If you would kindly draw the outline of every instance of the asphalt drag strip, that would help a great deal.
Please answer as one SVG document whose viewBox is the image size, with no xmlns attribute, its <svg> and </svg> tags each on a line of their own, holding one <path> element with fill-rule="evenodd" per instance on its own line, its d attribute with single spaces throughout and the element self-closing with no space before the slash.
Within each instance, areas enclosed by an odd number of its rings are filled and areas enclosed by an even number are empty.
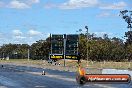
<svg viewBox="0 0 132 88">
<path fill-rule="evenodd" d="M 132 83 L 128 84 L 89 84 L 82 86 L 78 84 L 77 83 L 75 77 L 76 79 L 76 73 L 74 72 L 61 71 L 48 69 L 32 67 L 21 66 L 9 65 L 5 65 L 2 67 L 0 67 L 0 88 L 132 88 Z M 45 75 L 42 75 L 42 71 L 44 71 L 46 72 Z"/>
</svg>

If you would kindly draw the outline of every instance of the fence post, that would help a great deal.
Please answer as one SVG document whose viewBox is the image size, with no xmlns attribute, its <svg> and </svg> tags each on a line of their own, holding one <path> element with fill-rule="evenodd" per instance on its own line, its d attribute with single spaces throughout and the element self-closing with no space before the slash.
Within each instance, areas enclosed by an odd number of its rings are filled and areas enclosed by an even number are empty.
<svg viewBox="0 0 132 88">
<path fill-rule="evenodd" d="M 119 62 L 120 64 L 120 69 L 121 67 L 121 62 Z"/>
<path fill-rule="evenodd" d="M 128 65 L 129 69 L 131 67 L 131 63 L 129 61 L 129 67 Z"/>
<path fill-rule="evenodd" d="M 101 70 L 103 66 L 103 62 L 100 62 L 101 66 Z"/>
</svg>

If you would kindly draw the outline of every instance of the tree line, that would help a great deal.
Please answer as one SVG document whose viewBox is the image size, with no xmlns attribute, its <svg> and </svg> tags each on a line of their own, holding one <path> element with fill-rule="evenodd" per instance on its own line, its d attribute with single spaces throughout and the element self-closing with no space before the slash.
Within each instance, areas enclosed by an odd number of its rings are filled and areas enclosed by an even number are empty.
<svg viewBox="0 0 132 88">
<path fill-rule="evenodd" d="M 87 39 L 87 34 L 85 34 L 81 33 L 79 36 L 79 51 L 81 55 L 81 59 L 87 59 L 87 48 L 88 50 L 88 60 L 95 61 L 131 61 L 132 59 L 132 44 L 125 44 L 122 39 L 116 37 L 110 38 L 109 38 L 107 34 L 104 34 L 103 37 L 98 37 L 94 35 L 96 34 L 88 34 L 88 42 Z M 48 60 L 50 49 L 50 45 L 51 45 L 49 36 L 47 39 L 43 40 L 41 40 L 37 41 L 30 46 L 27 44 L 5 44 L 0 47 L 0 58 L 4 58 L 8 57 L 12 59 L 24 59 L 28 58 L 28 48 L 30 52 L 30 59 L 36 60 L 41 59 L 46 59 Z"/>
</svg>

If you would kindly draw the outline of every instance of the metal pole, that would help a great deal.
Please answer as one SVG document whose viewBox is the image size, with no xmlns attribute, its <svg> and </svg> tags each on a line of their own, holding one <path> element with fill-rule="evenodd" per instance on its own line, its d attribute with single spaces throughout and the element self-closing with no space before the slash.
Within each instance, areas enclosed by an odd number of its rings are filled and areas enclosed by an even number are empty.
<svg viewBox="0 0 132 88">
<path fill-rule="evenodd" d="M 83 30 L 79 29 L 79 33 L 78 37 L 79 37 L 78 41 L 77 45 L 78 44 L 77 48 L 79 53 L 79 49 L 80 39 L 80 32 Z"/>
<path fill-rule="evenodd" d="M 4 58 L 4 52 L 3 54 L 3 60 Z"/>
<path fill-rule="evenodd" d="M 88 26 L 85 26 L 85 27 L 87 30 L 87 46 L 86 44 L 87 48 L 87 67 L 88 65 Z"/>
<path fill-rule="evenodd" d="M 52 34 L 50 34 L 50 38 L 51 46 L 51 53 L 50 53 L 52 56 Z"/>
<path fill-rule="evenodd" d="M 52 55 L 52 36 L 50 32 L 50 47 L 49 56 L 49 60 L 50 58 L 51 60 L 50 55 Z"/>
<path fill-rule="evenodd" d="M 79 40 L 77 43 L 77 56 L 79 53 Z"/>
<path fill-rule="evenodd" d="M 79 48 L 80 40 L 80 36 L 82 29 L 77 30 L 79 31 L 75 31 L 78 32 L 78 36 L 79 38 L 78 37 L 77 48 L 77 55 L 79 52 Z"/>
<path fill-rule="evenodd" d="M 66 64 L 65 65 L 65 60 L 66 48 L 66 34 L 64 34 L 64 68 Z"/>
<path fill-rule="evenodd" d="M 79 46 L 80 38 L 80 34 L 78 34 L 79 40 L 78 38 L 77 47 L 77 56 L 79 52 Z M 77 30 L 76 32 L 78 32 Z"/>
<path fill-rule="evenodd" d="M 30 52 L 28 47 L 28 62 L 30 58 L 30 53 L 29 55 Z"/>
</svg>

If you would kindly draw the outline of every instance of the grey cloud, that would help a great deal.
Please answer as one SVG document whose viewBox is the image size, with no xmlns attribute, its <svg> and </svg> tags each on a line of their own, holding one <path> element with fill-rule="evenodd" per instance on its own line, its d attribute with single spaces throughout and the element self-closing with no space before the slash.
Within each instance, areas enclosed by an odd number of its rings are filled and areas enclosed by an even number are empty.
<svg viewBox="0 0 132 88">
<path fill-rule="evenodd" d="M 3 2 L 5 1 L 0 1 L 0 7 L 9 8 L 20 9 L 24 9 L 31 8 L 32 5 L 35 4 L 39 3 L 41 1 L 37 0 L 12 0 L 7 3 Z"/>
<path fill-rule="evenodd" d="M 101 0 L 100 1 L 98 0 L 91 0 L 93 1 L 89 0 L 68 0 L 67 2 L 61 3 L 60 4 L 50 3 L 45 4 L 45 6 L 43 7 L 48 8 L 52 8 L 67 9 L 75 9 L 86 8 L 95 7 L 101 9 L 111 9 L 115 10 L 118 9 L 122 9 L 128 6 L 128 4 L 127 3 L 122 1 L 114 3 L 102 3 Z"/>
<path fill-rule="evenodd" d="M 120 2 L 119 2 L 111 4 L 103 4 L 98 8 L 103 9 L 123 9 L 128 5 L 124 2 L 122 1 Z"/>
<path fill-rule="evenodd" d="M 23 33 L 22 34 L 21 30 L 17 30 L 19 29 L 11 31 L 13 32 L 13 35 L 17 36 L 21 36 Z"/>
<path fill-rule="evenodd" d="M 32 29 L 28 31 L 28 35 L 32 37 L 33 36 L 37 36 L 43 34 L 41 32 L 34 30 L 33 31 Z"/>
<path fill-rule="evenodd" d="M 15 0 L 11 1 L 7 6 L 8 8 L 12 8 L 21 9 L 30 8 L 30 6 L 29 6 L 25 3 Z"/>
<path fill-rule="evenodd" d="M 95 16 L 101 18 L 108 17 L 118 17 L 119 15 L 118 14 L 114 14 L 109 12 L 102 12 L 98 14 Z"/>
</svg>

